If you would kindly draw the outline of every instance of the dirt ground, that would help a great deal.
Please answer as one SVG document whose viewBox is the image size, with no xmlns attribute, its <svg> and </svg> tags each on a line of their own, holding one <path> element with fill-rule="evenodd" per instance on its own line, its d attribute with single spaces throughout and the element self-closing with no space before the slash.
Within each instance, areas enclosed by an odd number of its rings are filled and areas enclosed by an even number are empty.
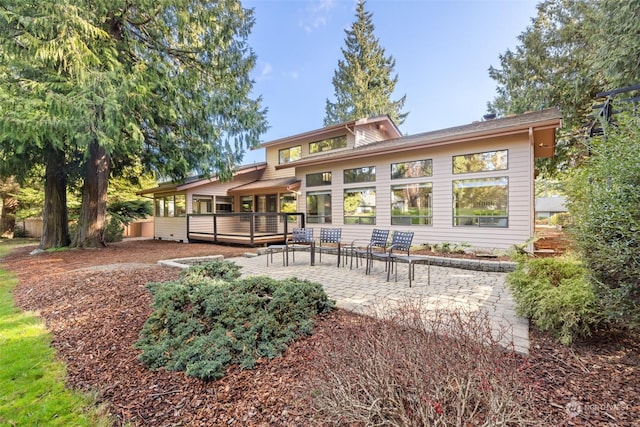
<svg viewBox="0 0 640 427">
<path fill-rule="evenodd" d="M 15 292 L 16 303 L 22 308 L 39 312 L 53 334 L 53 343 L 59 358 L 68 365 L 68 386 L 88 391 L 98 391 L 100 401 L 106 404 L 119 425 L 152 426 L 216 426 L 220 425 L 265 426 L 302 426 L 324 423 L 316 417 L 304 379 L 308 370 L 313 369 L 312 353 L 319 341 L 341 332 L 341 326 L 352 314 L 337 310 L 319 320 L 314 335 L 291 345 L 282 357 L 261 361 L 253 371 L 231 367 L 223 379 L 216 381 L 201 381 L 176 372 L 146 370 L 137 360 L 139 352 L 132 347 L 146 318 L 150 313 L 151 296 L 144 287 L 146 283 L 170 280 L 177 276 L 178 270 L 156 265 L 157 260 L 192 256 L 222 254 L 227 258 L 241 255 L 256 249 L 206 244 L 187 244 L 148 240 L 128 240 L 102 249 L 62 251 L 29 255 L 34 246 L 19 248 L 3 260 L 3 267 L 15 272 L 20 282 Z M 547 335 L 531 330 L 530 374 L 539 386 L 536 403 L 540 424 L 568 426 L 633 426 L 640 420 L 640 340 L 637 335 L 604 333 L 569 347 L 562 346 Z"/>
</svg>

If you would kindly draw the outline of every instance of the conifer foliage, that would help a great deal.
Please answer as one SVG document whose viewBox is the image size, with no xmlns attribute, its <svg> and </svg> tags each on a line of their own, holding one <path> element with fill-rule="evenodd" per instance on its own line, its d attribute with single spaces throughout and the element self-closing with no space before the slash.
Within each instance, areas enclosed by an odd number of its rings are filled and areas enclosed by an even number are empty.
<svg viewBox="0 0 640 427">
<path fill-rule="evenodd" d="M 385 51 L 374 34 L 374 25 L 372 21 L 372 13 L 365 10 L 365 0 L 360 0 L 357 5 L 356 21 L 352 24 L 351 29 L 346 30 L 345 48 L 341 49 L 344 59 L 339 60 L 337 69 L 332 80 L 335 90 L 335 103 L 327 99 L 326 104 L 326 115 L 324 121 L 325 126 L 362 118 L 383 115 L 387 115 L 398 125 L 402 125 L 408 113 L 402 112 L 406 98 L 406 94 L 394 102 L 391 98 L 398 79 L 398 75 L 392 76 L 395 65 L 395 59 L 390 55 L 386 56 Z"/>
</svg>

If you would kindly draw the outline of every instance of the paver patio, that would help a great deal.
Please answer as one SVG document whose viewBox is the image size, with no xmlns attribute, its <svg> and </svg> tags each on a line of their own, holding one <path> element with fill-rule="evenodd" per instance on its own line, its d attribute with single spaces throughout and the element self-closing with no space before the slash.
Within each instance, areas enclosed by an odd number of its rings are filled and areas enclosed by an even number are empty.
<svg viewBox="0 0 640 427">
<path fill-rule="evenodd" d="M 295 277 L 321 283 L 329 297 L 335 300 L 338 307 L 364 314 L 370 314 L 381 307 L 386 307 L 411 299 L 418 300 L 427 308 L 458 309 L 472 311 L 486 311 L 495 331 L 505 330 L 507 334 L 504 338 L 506 344 L 512 339 L 516 351 L 527 355 L 529 348 L 528 319 L 516 315 L 515 302 L 505 284 L 506 273 L 477 271 L 446 267 L 431 266 L 431 284 L 427 284 L 427 265 L 416 265 L 415 280 L 410 289 L 408 285 L 408 268 L 406 264 L 399 264 L 397 283 L 392 275 L 391 280 L 387 283 L 383 262 L 375 262 L 372 274 L 366 275 L 363 268 L 336 267 L 336 255 L 324 255 L 321 264 L 316 253 L 316 266 L 309 266 L 309 252 L 296 252 L 295 263 L 290 256 L 288 267 L 283 266 L 279 254 L 274 255 L 274 263 L 266 264 L 266 255 L 229 259 L 243 267 L 241 271 L 243 275 L 267 275 L 276 279 Z"/>
</svg>

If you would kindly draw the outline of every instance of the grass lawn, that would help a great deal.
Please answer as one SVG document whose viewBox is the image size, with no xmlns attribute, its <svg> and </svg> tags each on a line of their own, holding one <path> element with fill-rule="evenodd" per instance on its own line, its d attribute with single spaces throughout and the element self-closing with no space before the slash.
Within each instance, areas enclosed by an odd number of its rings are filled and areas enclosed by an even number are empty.
<svg viewBox="0 0 640 427">
<path fill-rule="evenodd" d="M 94 408 L 94 398 L 66 389 L 64 385 L 65 365 L 55 360 L 54 350 L 50 347 L 51 336 L 42 321 L 36 314 L 22 311 L 15 307 L 11 290 L 18 284 L 14 275 L 0 268 L 0 426 L 106 426 L 110 424 L 109 419 Z M 5 240 L 0 240 L 0 259 L 9 252 L 14 245 Z"/>
</svg>

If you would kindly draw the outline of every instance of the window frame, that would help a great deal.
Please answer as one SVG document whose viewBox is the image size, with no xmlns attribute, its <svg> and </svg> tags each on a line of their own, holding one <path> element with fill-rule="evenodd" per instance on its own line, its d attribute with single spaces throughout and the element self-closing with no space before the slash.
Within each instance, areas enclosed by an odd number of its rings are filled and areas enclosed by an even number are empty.
<svg viewBox="0 0 640 427">
<path fill-rule="evenodd" d="M 403 162 L 391 163 L 390 168 L 390 177 L 392 180 L 401 179 L 411 179 L 418 178 L 433 177 L 433 159 L 423 159 L 419 160 L 409 161 Z M 421 163 L 428 163 L 428 167 L 421 167 L 421 170 L 427 171 L 428 173 L 414 176 L 399 176 L 397 172 L 394 175 L 394 167 L 401 165 L 415 165 L 420 162 Z M 412 169 L 412 166 L 408 166 L 407 169 L 408 170 Z"/>
<path fill-rule="evenodd" d="M 332 171 L 327 171 L 325 172 L 311 173 L 305 175 L 305 179 L 306 187 L 331 186 L 332 182 Z M 315 183 L 309 178 L 313 176 L 320 176 L 320 183 Z M 328 180 L 326 179 L 328 176 Z"/>
<path fill-rule="evenodd" d="M 454 180 L 452 182 L 452 227 L 458 227 L 509 228 L 509 176 L 497 176 L 495 177 L 488 177 Z M 505 198 L 504 214 L 497 209 L 492 210 L 499 212 L 498 214 L 490 213 L 484 213 L 460 214 L 459 210 L 491 211 L 492 209 L 487 209 L 486 201 L 479 201 L 486 206 L 471 207 L 469 208 L 458 208 L 456 205 L 458 204 L 457 189 L 464 188 L 485 188 L 491 186 L 471 185 L 464 187 L 456 187 L 456 184 L 465 182 L 470 183 L 477 183 L 482 181 L 489 182 L 493 181 L 496 182 L 503 181 L 504 185 L 496 185 L 493 187 L 504 187 L 505 194 L 500 196 Z"/>
<path fill-rule="evenodd" d="M 278 160 L 279 164 L 286 164 L 302 159 L 302 154 L 301 145 L 294 146 L 285 148 L 278 150 Z M 291 152 L 293 149 L 297 149 L 298 153 L 296 158 L 292 157 Z M 282 156 L 285 152 L 289 154 L 287 157 Z"/>
<path fill-rule="evenodd" d="M 215 213 L 234 213 L 234 196 L 230 196 L 216 195 L 214 199 L 214 209 Z M 220 209 L 219 206 L 230 206 L 230 210 Z"/>
<path fill-rule="evenodd" d="M 330 190 L 310 191 L 305 194 L 306 208 L 306 222 L 310 224 L 332 224 L 333 203 L 332 202 L 332 191 Z M 309 197 L 324 196 L 322 201 L 328 200 L 328 209 L 329 215 L 326 214 L 327 210 L 323 209 L 323 215 L 319 215 L 320 209 L 318 209 L 316 214 L 310 213 L 310 206 Z M 318 202 L 316 202 L 316 206 L 320 206 Z M 322 205 L 326 207 L 326 204 Z"/>
<path fill-rule="evenodd" d="M 361 187 L 343 188 L 343 223 L 346 225 L 376 225 L 377 219 L 377 187 L 373 186 L 374 187 Z M 346 195 L 349 193 L 362 193 L 366 191 L 369 192 L 373 192 L 373 205 L 367 204 L 359 204 L 357 208 L 363 208 L 372 209 L 373 215 L 347 215 L 346 200 Z M 361 197 L 361 201 L 365 200 L 366 197 L 372 198 L 370 195 Z"/>
<path fill-rule="evenodd" d="M 192 195 L 192 214 L 200 215 L 209 214 L 213 213 L 214 200 L 214 196 L 208 195 Z M 205 211 L 201 209 L 203 204 L 207 205 Z"/>
<path fill-rule="evenodd" d="M 472 173 L 478 173 L 493 172 L 504 171 L 508 170 L 509 158 L 509 149 L 499 149 L 495 150 L 492 150 L 468 154 L 452 155 L 452 174 L 457 175 Z M 476 170 L 472 170 L 456 171 L 456 158 L 464 157 L 481 156 L 486 156 L 492 153 L 496 154 L 500 152 L 504 152 L 504 166 L 496 168 L 485 168 Z M 484 160 L 484 164 L 487 165 L 486 160 Z M 478 160 L 483 161 L 482 158 Z"/>
<path fill-rule="evenodd" d="M 309 154 L 314 154 L 345 148 L 347 147 L 347 137 L 346 135 L 347 134 L 329 138 L 322 139 L 324 140 L 313 141 L 309 143 Z M 334 146 L 335 142 L 339 140 L 344 141 L 338 146 Z M 320 147 L 314 149 L 313 147 Z M 330 148 L 323 148 L 328 147 Z"/>
<path fill-rule="evenodd" d="M 167 218 L 172 217 L 187 217 L 186 206 L 186 194 L 177 194 L 175 195 L 158 197 L 154 199 L 154 217 L 163 217 Z"/>
<path fill-rule="evenodd" d="M 376 182 L 376 166 L 366 166 L 364 167 L 352 168 L 343 170 L 343 184 L 356 184 L 368 182 Z M 349 175 L 352 170 L 354 173 L 353 175 Z M 350 179 L 346 178 L 350 177 Z"/>
<path fill-rule="evenodd" d="M 424 226 L 433 226 L 433 182 L 416 182 L 414 183 L 395 184 L 390 187 L 390 197 L 391 225 Z M 395 191 L 404 189 L 408 189 L 413 186 L 418 192 L 422 189 L 429 189 L 427 196 L 426 194 L 427 207 L 417 207 L 419 213 L 423 208 L 427 213 L 424 215 L 394 215 L 394 204 L 399 202 L 394 200 Z M 414 207 L 409 206 L 408 209 L 412 209 Z M 406 199 L 401 200 L 406 201 Z"/>
</svg>

